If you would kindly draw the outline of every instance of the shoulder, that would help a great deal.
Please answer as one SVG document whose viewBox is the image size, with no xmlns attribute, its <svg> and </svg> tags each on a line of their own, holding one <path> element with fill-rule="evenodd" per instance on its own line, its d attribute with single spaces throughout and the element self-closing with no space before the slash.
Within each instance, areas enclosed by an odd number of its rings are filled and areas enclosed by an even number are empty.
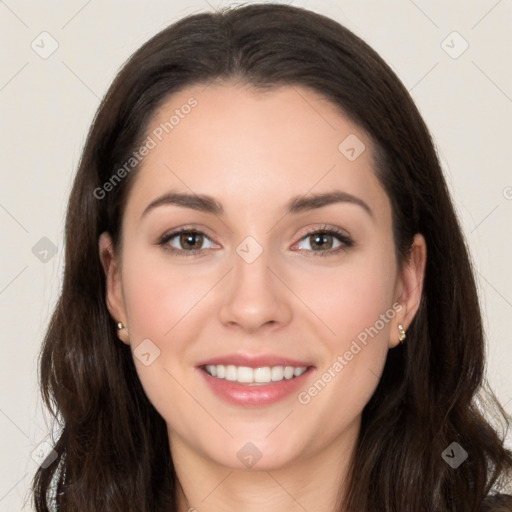
<svg viewBox="0 0 512 512">
<path fill-rule="evenodd" d="M 487 496 L 484 500 L 478 512 L 512 512 L 512 496 L 504 494 L 496 494 L 498 495 Z"/>
</svg>

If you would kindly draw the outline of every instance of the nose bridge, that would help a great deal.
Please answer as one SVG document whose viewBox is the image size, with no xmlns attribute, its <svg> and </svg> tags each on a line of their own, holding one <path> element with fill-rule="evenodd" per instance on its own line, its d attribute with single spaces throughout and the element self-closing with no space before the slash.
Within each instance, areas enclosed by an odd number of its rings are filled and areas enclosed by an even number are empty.
<svg viewBox="0 0 512 512">
<path fill-rule="evenodd" d="M 234 267 L 233 280 L 236 287 L 243 291 L 244 287 L 248 291 L 252 290 L 253 292 L 266 291 L 270 291 L 269 289 L 273 285 L 269 282 L 272 275 L 268 267 L 272 264 L 270 256 L 270 250 L 251 240 L 249 238 L 245 240 L 236 248 L 236 255 L 234 258 Z"/>
<path fill-rule="evenodd" d="M 233 270 L 229 282 L 229 290 L 223 301 L 221 312 L 222 323 L 229 324 L 235 323 L 248 330 L 254 330 L 265 324 L 280 324 L 288 322 L 291 317 L 289 298 L 283 285 L 270 269 L 274 266 L 271 257 L 271 251 L 263 246 L 252 237 L 247 237 L 236 248 L 236 252 L 233 256 Z"/>
</svg>

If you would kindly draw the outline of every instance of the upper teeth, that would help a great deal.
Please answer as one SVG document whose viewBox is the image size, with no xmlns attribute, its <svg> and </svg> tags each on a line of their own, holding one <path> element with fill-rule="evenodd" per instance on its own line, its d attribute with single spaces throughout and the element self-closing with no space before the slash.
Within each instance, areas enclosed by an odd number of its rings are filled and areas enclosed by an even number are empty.
<svg viewBox="0 0 512 512">
<path fill-rule="evenodd" d="M 307 367 L 278 366 L 253 368 L 240 366 L 228 365 L 205 365 L 206 372 L 215 377 L 232 381 L 236 381 L 240 383 L 269 383 L 300 376 L 306 371 Z"/>
</svg>

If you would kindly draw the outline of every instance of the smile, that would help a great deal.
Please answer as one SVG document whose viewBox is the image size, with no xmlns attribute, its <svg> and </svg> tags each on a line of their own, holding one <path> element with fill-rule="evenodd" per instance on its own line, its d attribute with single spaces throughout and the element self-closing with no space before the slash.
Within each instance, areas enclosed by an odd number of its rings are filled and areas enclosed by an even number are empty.
<svg viewBox="0 0 512 512">
<path fill-rule="evenodd" d="M 287 366 L 271 366 L 253 368 L 245 366 L 226 365 L 218 364 L 216 365 L 210 364 L 203 367 L 206 372 L 213 377 L 242 384 L 255 385 L 260 385 L 292 379 L 300 376 L 307 370 L 306 366 L 299 367 Z"/>
</svg>

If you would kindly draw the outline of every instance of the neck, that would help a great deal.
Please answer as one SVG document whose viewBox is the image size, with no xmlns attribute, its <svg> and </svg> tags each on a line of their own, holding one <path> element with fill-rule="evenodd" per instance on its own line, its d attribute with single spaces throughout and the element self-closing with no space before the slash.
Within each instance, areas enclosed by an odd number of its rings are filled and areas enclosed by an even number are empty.
<svg viewBox="0 0 512 512">
<path fill-rule="evenodd" d="M 299 456 L 282 466 L 265 470 L 233 468 L 218 464 L 203 454 L 196 451 L 175 433 L 170 433 L 171 450 L 177 477 L 179 482 L 177 499 L 179 512 L 238 512 L 242 510 L 246 512 L 271 512 L 315 510 L 315 512 L 340 512 L 336 507 L 339 495 L 344 493 L 346 479 L 350 462 L 353 456 L 360 426 L 359 420 L 332 442 L 311 456 Z"/>
</svg>

